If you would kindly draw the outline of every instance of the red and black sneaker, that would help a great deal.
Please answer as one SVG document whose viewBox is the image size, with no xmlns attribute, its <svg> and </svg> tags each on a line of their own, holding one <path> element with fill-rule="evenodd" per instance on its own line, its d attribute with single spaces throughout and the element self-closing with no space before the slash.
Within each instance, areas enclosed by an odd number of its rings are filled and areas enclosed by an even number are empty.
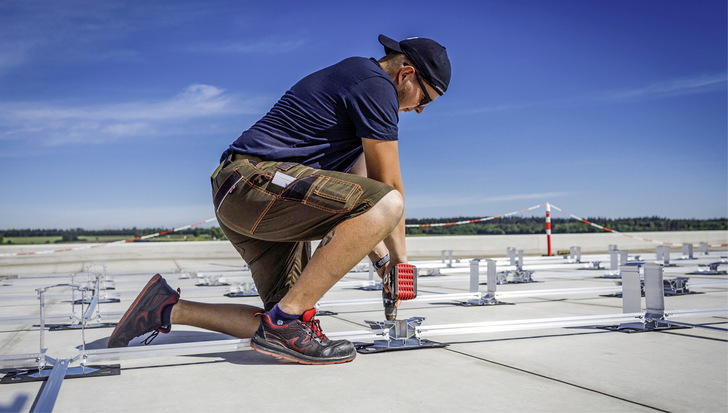
<svg viewBox="0 0 728 413">
<path fill-rule="evenodd" d="M 251 339 L 251 347 L 259 352 L 304 364 L 332 364 L 348 362 L 356 358 L 356 350 L 354 345 L 346 340 L 330 340 L 322 331 L 318 320 L 314 318 L 316 310 L 312 309 L 307 311 L 302 315 L 300 320 L 294 320 L 282 325 L 276 325 L 272 323 L 267 313 L 262 313 L 260 326 Z"/>
<path fill-rule="evenodd" d="M 126 312 L 110 336 L 107 347 L 126 347 L 132 339 L 149 332 L 155 332 L 145 341 L 145 345 L 152 341 L 159 332 L 168 333 L 172 325 L 163 322 L 162 312 L 166 306 L 176 304 L 179 299 L 180 291 L 171 288 L 160 274 L 156 274 L 150 280 Z"/>
</svg>

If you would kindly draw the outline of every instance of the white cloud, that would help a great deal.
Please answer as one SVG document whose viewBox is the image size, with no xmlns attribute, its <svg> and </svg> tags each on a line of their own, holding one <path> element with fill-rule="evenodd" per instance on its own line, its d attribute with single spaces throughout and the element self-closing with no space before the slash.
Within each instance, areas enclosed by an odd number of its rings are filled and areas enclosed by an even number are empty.
<svg viewBox="0 0 728 413">
<path fill-rule="evenodd" d="M 611 101 L 622 101 L 644 99 L 650 99 L 670 97 L 700 93 L 706 93 L 721 90 L 725 90 L 728 78 L 725 73 L 717 75 L 700 75 L 690 78 L 674 79 L 669 81 L 654 83 L 644 87 L 607 92 L 596 98 L 596 100 Z"/>
<path fill-rule="evenodd" d="M 279 39 L 269 38 L 252 42 L 244 43 L 240 42 L 223 44 L 215 43 L 207 43 L 194 45 L 189 48 L 190 51 L 199 52 L 227 54 L 273 54 L 288 53 L 301 48 L 306 45 L 307 41 L 300 38 L 294 39 Z"/>
<path fill-rule="evenodd" d="M 561 97 L 547 100 L 515 103 L 505 103 L 498 105 L 476 108 L 466 112 L 473 114 L 522 110 L 534 107 L 569 106 L 602 103 L 625 102 L 630 101 L 667 98 L 693 94 L 706 93 L 725 90 L 728 82 L 728 74 L 697 75 L 689 78 L 683 78 L 654 83 L 646 86 L 599 92 L 583 96 Z"/>
<path fill-rule="evenodd" d="M 51 105 L 34 102 L 28 102 L 5 104 L 4 110 L 11 112 L 3 116 L 32 121 L 40 120 L 49 121 L 86 120 L 91 119 L 96 121 L 163 120 L 192 117 L 201 117 L 210 115 L 235 113 L 236 109 L 229 106 L 231 98 L 224 95 L 224 91 L 213 86 L 205 85 L 191 85 L 179 94 L 169 99 L 156 102 L 139 102 L 117 103 L 102 105 L 82 105 L 74 106 L 59 102 Z"/>
<path fill-rule="evenodd" d="M 224 90 L 211 85 L 195 84 L 188 87 L 175 96 L 157 101 L 143 101 L 101 104 L 76 104 L 64 102 L 0 102 L 0 140 L 22 140 L 27 142 L 46 145 L 79 144 L 85 143 L 98 144 L 125 137 L 142 136 L 153 136 L 167 131 L 170 124 L 181 125 L 198 119 L 245 114 L 259 114 L 262 109 L 261 99 L 242 100 L 228 94 Z"/>
<path fill-rule="evenodd" d="M 525 201 L 530 200 L 536 200 L 539 202 L 546 202 L 552 199 L 569 195 L 569 192 L 547 192 L 545 193 L 536 193 L 510 194 L 491 196 L 481 196 L 453 194 L 448 195 L 442 194 L 433 195 L 429 194 L 420 194 L 406 195 L 406 200 L 407 208 L 415 210 L 424 209 L 459 207 L 466 207 L 505 202 L 520 201 L 524 201 L 523 209 L 532 205 L 525 205 Z"/>
</svg>

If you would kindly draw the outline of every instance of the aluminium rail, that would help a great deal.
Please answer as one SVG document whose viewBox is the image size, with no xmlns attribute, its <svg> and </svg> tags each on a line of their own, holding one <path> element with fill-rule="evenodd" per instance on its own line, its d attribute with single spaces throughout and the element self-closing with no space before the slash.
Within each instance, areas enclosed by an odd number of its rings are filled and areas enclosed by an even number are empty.
<svg viewBox="0 0 728 413">
<path fill-rule="evenodd" d="M 622 292 L 622 286 L 609 286 L 605 287 L 596 287 L 553 289 L 506 291 L 496 291 L 495 298 L 500 299 L 507 299 L 527 297 L 535 297 L 555 295 L 607 294 Z M 402 303 L 432 302 L 446 300 L 481 299 L 484 293 L 480 292 L 441 294 L 421 295 L 414 299 Z M 325 308 L 341 306 L 351 306 L 381 304 L 381 298 L 369 298 L 342 300 L 325 300 L 318 303 L 317 308 Z M 0 325 L 37 322 L 38 315 L 0 317 Z M 721 287 L 728 286 L 728 281 L 718 280 L 703 282 L 689 282 L 687 287 Z M 61 314 L 59 315 L 46 315 L 46 321 L 59 322 L 71 321 L 75 318 L 73 314 Z M 111 320 L 119 320 L 125 312 L 100 312 L 102 319 Z"/>
<path fill-rule="evenodd" d="M 586 326 L 591 326 L 602 323 L 616 324 L 640 321 L 659 321 L 648 318 L 644 313 L 620 313 L 614 314 L 549 318 L 543 318 L 435 325 L 416 327 L 416 333 L 419 338 L 519 331 Z M 82 350 L 73 358 L 74 362 L 78 361 L 82 364 L 93 363 L 102 363 L 130 359 L 171 356 L 220 353 L 250 349 L 250 339 L 230 339 L 201 342 L 179 343 L 120 348 Z M 334 339 L 346 339 L 350 341 L 369 340 L 388 336 L 388 329 L 377 329 L 327 333 L 328 337 Z M 728 315 L 728 307 L 711 308 L 673 311 L 660 321 L 668 321 L 672 318 L 700 317 L 722 315 Z"/>
</svg>

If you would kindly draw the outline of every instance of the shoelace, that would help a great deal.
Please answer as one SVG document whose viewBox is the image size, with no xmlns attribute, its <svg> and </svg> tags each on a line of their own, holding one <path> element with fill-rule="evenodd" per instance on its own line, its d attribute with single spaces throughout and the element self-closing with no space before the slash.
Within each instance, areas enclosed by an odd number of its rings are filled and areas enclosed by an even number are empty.
<svg viewBox="0 0 728 413">
<path fill-rule="evenodd" d="M 319 339 L 323 341 L 327 340 L 326 336 L 323 332 L 320 326 L 319 320 L 317 319 L 312 319 L 307 322 L 303 322 L 303 324 L 309 328 Z"/>
<path fill-rule="evenodd" d="M 154 330 L 150 335 L 145 338 L 142 342 L 144 345 L 148 345 L 158 336 L 159 332 L 158 330 Z"/>
</svg>

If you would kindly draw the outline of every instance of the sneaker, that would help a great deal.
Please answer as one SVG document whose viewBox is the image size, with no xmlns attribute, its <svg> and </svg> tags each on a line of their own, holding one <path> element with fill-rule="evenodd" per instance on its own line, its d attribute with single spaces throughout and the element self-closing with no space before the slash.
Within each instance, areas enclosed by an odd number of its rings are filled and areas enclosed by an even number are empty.
<svg viewBox="0 0 728 413">
<path fill-rule="evenodd" d="M 316 309 L 307 310 L 302 316 L 300 320 L 295 320 L 278 326 L 272 323 L 267 313 L 258 314 L 261 318 L 260 326 L 252 338 L 250 344 L 252 348 L 259 352 L 303 364 L 332 364 L 348 362 L 356 358 L 356 349 L 351 342 L 344 340 L 331 340 L 325 336 L 320 327 L 319 320 L 314 319 Z"/>
<path fill-rule="evenodd" d="M 154 332 L 144 343 L 148 344 L 161 332 L 167 334 L 171 329 L 171 325 L 163 325 L 162 312 L 167 305 L 176 304 L 179 299 L 180 290 L 174 291 L 160 275 L 156 274 L 150 280 L 126 312 L 110 336 L 107 347 L 126 347 L 132 339 L 149 332 Z"/>
</svg>

